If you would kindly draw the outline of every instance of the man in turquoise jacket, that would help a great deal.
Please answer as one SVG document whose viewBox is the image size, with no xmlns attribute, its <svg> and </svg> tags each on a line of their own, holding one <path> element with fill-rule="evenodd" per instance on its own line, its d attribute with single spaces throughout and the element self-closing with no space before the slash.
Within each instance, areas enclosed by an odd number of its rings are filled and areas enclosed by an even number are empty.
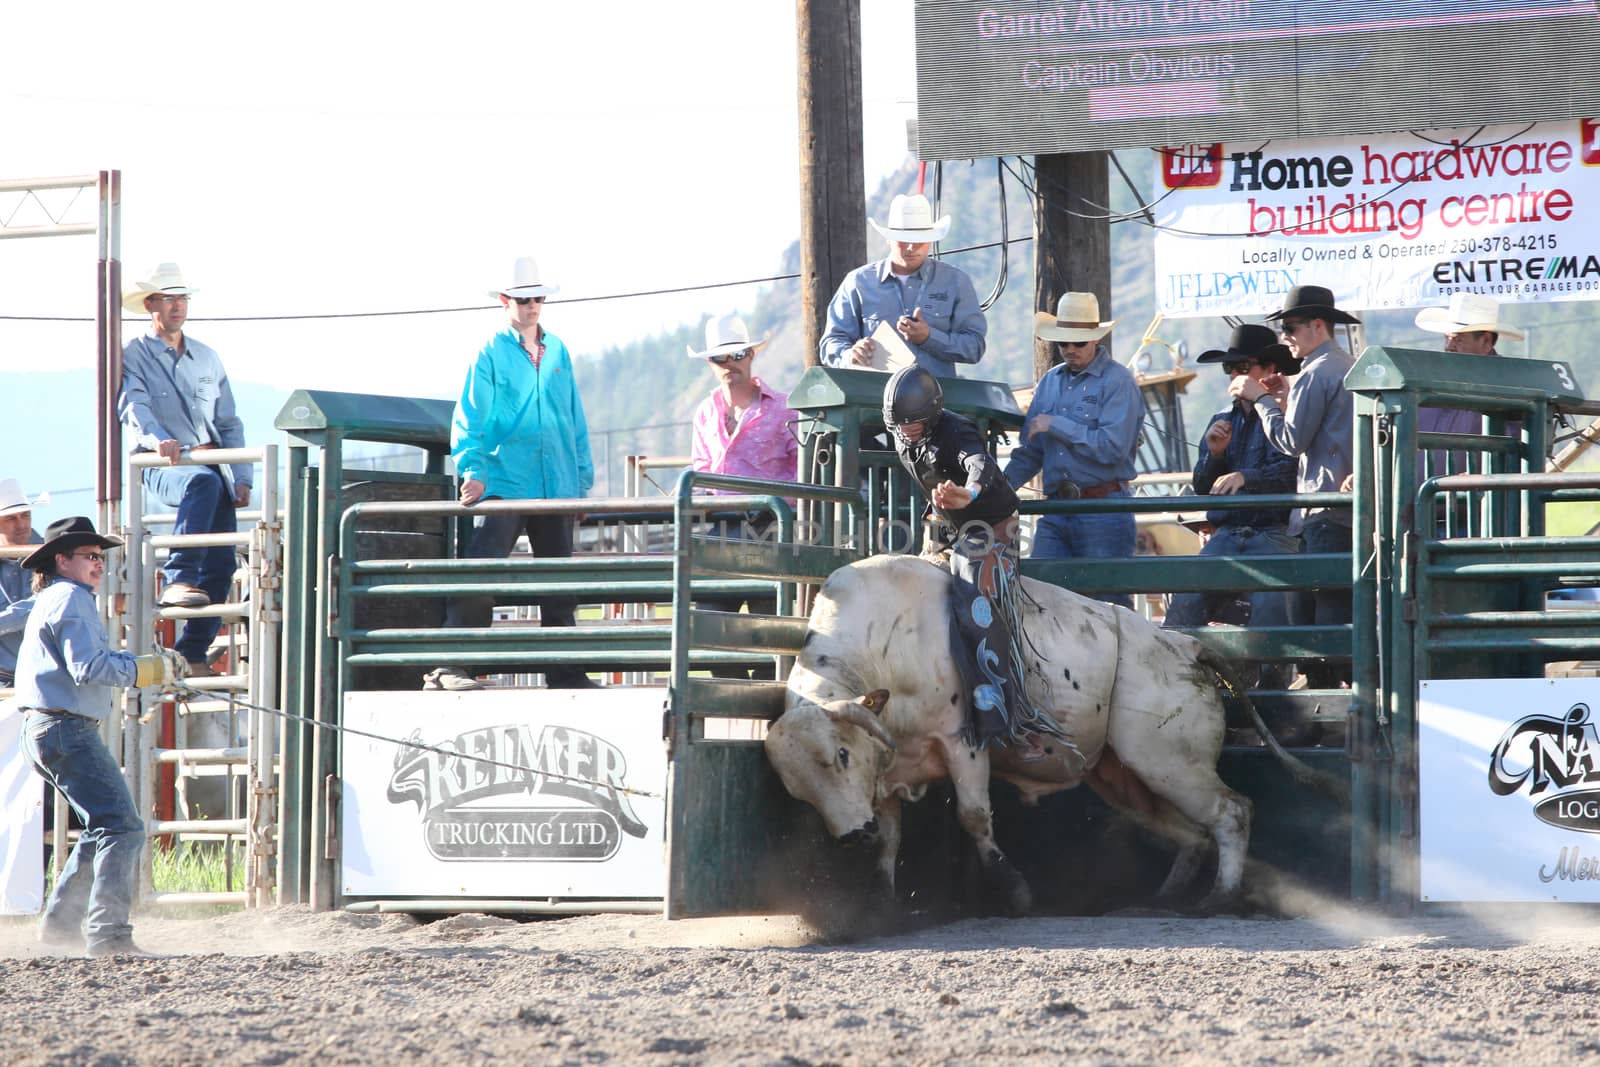
<svg viewBox="0 0 1600 1067">
<path fill-rule="evenodd" d="M 460 483 L 459 500 L 466 505 L 492 499 L 568 499 L 585 497 L 593 487 L 594 471 L 586 421 L 573 372 L 573 362 L 564 344 L 539 325 L 544 300 L 558 288 L 541 283 L 535 259 L 527 256 L 516 261 L 511 285 L 491 292 L 507 310 L 510 324 L 486 343 L 470 369 L 452 422 L 452 451 Z M 571 557 L 574 523 L 570 516 L 487 514 L 479 518 L 468 556 L 476 559 L 505 558 L 525 530 L 535 557 Z M 487 628 L 492 622 L 493 598 L 489 596 L 453 597 L 447 605 L 445 626 Z M 428 673 L 423 688 L 456 690 L 481 688 L 471 669 L 445 666 Z M 540 599 L 542 626 L 575 626 L 576 600 L 568 596 Z M 584 672 L 572 667 L 545 672 L 551 688 L 596 688 Z"/>
</svg>

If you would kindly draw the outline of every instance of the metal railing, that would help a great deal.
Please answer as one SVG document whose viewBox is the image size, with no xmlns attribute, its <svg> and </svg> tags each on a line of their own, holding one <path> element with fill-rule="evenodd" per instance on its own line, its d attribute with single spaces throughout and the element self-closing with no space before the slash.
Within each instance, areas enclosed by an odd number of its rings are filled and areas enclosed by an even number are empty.
<svg viewBox="0 0 1600 1067">
<path fill-rule="evenodd" d="M 122 742 L 125 766 L 151 838 L 169 836 L 179 841 L 221 841 L 231 885 L 233 841 L 244 839 L 242 889 L 203 893 L 156 893 L 153 884 L 153 849 L 144 850 L 140 870 L 141 896 L 157 905 L 223 904 L 266 905 L 275 902 L 275 854 L 280 812 L 278 719 L 251 713 L 238 703 L 277 708 L 279 700 L 278 655 L 281 623 L 282 526 L 277 446 L 216 450 L 184 455 L 176 465 L 254 464 L 259 472 L 259 509 L 239 511 L 237 533 L 156 534 L 151 529 L 172 526 L 175 515 L 146 511 L 141 470 L 168 464 L 153 452 L 131 455 L 127 491 L 129 511 L 125 606 L 128 650 L 137 655 L 154 650 L 157 623 L 210 617 L 223 620 L 230 674 L 190 679 L 188 688 L 217 695 L 215 700 L 176 702 L 147 690 L 134 695 L 136 713 L 125 718 Z M 154 579 L 162 556 L 177 548 L 217 546 L 246 550 L 247 565 L 235 575 L 237 598 L 202 608 L 160 607 Z M 201 777 L 223 779 L 224 818 L 186 818 L 189 783 Z M 190 726 L 200 715 L 222 716 L 226 725 L 223 745 L 191 745 Z M 175 818 L 160 818 L 157 805 L 161 768 L 173 769 Z M 161 744 L 161 720 L 173 716 L 172 745 Z M 245 791 L 243 813 L 238 810 L 234 783 L 242 773 Z"/>
</svg>

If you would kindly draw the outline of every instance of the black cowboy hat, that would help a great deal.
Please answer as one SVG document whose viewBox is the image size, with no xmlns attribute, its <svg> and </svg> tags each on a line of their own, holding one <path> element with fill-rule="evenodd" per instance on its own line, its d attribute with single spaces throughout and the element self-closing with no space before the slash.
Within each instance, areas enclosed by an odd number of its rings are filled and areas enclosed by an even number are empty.
<svg viewBox="0 0 1600 1067">
<path fill-rule="evenodd" d="M 69 554 L 79 548 L 91 545 L 103 549 L 119 547 L 124 543 L 120 538 L 98 535 L 90 518 L 78 516 L 58 520 L 48 526 L 44 543 L 20 562 L 25 569 L 42 570 L 58 553 Z"/>
<path fill-rule="evenodd" d="M 1335 307 L 1333 292 L 1326 287 L 1313 285 L 1293 286 L 1286 299 L 1284 309 L 1267 315 L 1267 321 L 1276 321 L 1290 316 L 1302 318 L 1319 318 L 1336 323 L 1359 324 L 1359 319 Z"/>
<path fill-rule="evenodd" d="M 1272 363 L 1279 373 L 1288 375 L 1299 374 L 1301 363 L 1290 355 L 1288 348 L 1278 341 L 1278 335 L 1270 327 L 1254 324 L 1242 324 L 1234 328 L 1226 350 L 1208 350 L 1197 358 L 1197 364 L 1220 364 L 1248 360 Z"/>
</svg>

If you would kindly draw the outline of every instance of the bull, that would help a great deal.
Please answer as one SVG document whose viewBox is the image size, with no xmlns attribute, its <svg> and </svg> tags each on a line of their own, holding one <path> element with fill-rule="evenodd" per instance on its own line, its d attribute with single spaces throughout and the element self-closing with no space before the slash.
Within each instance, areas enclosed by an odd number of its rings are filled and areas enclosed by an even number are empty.
<svg viewBox="0 0 1600 1067">
<path fill-rule="evenodd" d="M 931 782 L 952 781 L 960 826 L 973 840 L 986 875 L 1018 912 L 1032 903 L 1028 886 L 995 843 L 989 799 L 991 777 L 1013 782 L 1026 802 L 1082 784 L 1180 846 L 1157 898 L 1174 902 L 1193 881 L 1213 844 L 1218 855 L 1215 880 L 1199 908 L 1213 912 L 1234 905 L 1240 890 L 1251 822 L 1252 803 L 1223 783 L 1216 770 L 1226 727 L 1217 674 L 1242 693 L 1226 662 L 1186 635 L 1160 629 L 1133 612 L 1025 578 L 1022 606 L 1026 684 L 1034 705 L 1051 713 L 1070 740 L 1042 737 L 1042 745 L 976 747 L 962 738 L 968 712 L 966 690 L 948 652 L 950 574 L 915 557 L 881 555 L 849 565 L 832 574 L 817 594 L 803 648 L 788 679 L 784 713 L 772 723 L 764 747 L 789 794 L 817 809 L 830 836 L 846 843 L 877 844 L 877 887 L 892 899 L 903 802 L 919 800 Z M 1248 707 L 1265 742 L 1301 781 L 1313 773 L 1283 750 Z"/>
</svg>

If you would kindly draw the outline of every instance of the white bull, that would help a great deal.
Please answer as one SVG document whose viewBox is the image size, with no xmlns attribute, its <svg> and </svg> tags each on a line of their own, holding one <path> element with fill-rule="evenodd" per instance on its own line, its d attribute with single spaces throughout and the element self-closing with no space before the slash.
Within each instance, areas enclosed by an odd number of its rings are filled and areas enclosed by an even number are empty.
<svg viewBox="0 0 1600 1067">
<path fill-rule="evenodd" d="M 1044 755 L 1029 759 L 1017 748 L 976 749 L 960 740 L 968 711 L 967 694 L 948 652 L 948 573 L 917 558 L 883 555 L 849 565 L 830 576 L 817 595 L 804 647 L 789 678 L 785 712 L 770 727 L 765 750 L 790 794 L 818 809 L 831 836 L 849 842 L 879 842 L 879 888 L 892 894 L 902 800 L 919 800 L 930 781 L 952 780 L 961 825 L 977 844 L 981 862 L 1019 911 L 1029 907 L 1028 888 L 994 842 L 988 793 L 991 775 L 1013 782 L 1027 801 L 1086 782 L 1108 801 L 1181 844 L 1159 896 L 1173 900 L 1193 878 L 1212 841 L 1218 852 L 1217 877 L 1201 908 L 1216 909 L 1231 904 L 1239 891 L 1250 829 L 1251 803 L 1220 780 L 1215 769 L 1224 738 L 1224 710 L 1213 674 L 1226 666 L 1190 637 L 1157 628 L 1137 614 L 1026 578 L 1022 607 L 1027 690 L 1035 705 L 1055 716 L 1074 744 L 1044 738 Z M 1280 759 L 1290 758 L 1261 730 Z"/>
</svg>

